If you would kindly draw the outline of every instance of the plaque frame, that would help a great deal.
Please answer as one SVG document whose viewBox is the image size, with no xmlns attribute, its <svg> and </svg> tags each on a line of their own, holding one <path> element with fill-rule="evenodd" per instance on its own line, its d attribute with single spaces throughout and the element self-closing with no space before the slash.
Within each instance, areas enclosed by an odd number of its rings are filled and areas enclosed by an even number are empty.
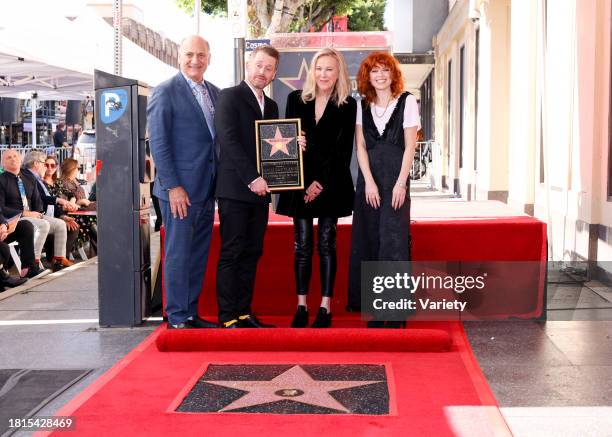
<svg viewBox="0 0 612 437">
<path fill-rule="evenodd" d="M 289 119 L 280 119 L 256 120 L 255 124 L 257 168 L 259 173 L 266 181 L 271 192 L 294 190 L 303 190 L 305 186 L 304 182 L 303 153 L 297 141 L 297 136 L 301 134 L 301 120 L 298 118 L 293 118 Z M 271 126 L 274 128 L 283 125 L 285 131 L 287 125 L 290 125 L 291 134 L 296 138 L 291 141 L 295 141 L 296 157 L 292 157 L 284 159 L 263 159 L 263 139 L 262 128 Z M 299 182 L 294 183 L 274 183 L 267 179 L 263 167 L 263 163 L 292 163 L 296 162 L 299 168 L 298 175 Z"/>
</svg>

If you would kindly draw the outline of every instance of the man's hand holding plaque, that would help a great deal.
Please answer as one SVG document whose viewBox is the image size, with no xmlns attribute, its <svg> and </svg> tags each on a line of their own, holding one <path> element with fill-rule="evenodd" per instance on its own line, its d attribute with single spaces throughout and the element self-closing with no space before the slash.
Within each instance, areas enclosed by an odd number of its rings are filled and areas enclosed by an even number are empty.
<svg viewBox="0 0 612 437">
<path fill-rule="evenodd" d="M 299 119 L 280 119 L 276 120 L 260 120 L 256 122 L 257 166 L 263 181 L 257 180 L 252 183 L 250 189 L 257 194 L 261 190 L 263 196 L 266 192 L 275 191 L 303 189 L 304 187 L 302 153 L 306 146 L 306 140 L 302 133 Z M 265 188 L 261 185 L 266 184 Z"/>
<path fill-rule="evenodd" d="M 265 196 L 268 192 L 269 194 L 270 190 L 268 186 L 266 180 L 261 177 L 259 177 L 249 185 L 250 190 L 256 194 L 260 196 Z"/>
</svg>

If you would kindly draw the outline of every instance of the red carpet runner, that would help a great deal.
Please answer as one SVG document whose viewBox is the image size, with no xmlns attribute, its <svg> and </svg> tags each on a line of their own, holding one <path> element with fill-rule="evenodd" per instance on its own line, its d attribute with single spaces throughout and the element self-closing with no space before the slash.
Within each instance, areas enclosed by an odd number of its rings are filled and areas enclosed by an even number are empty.
<svg viewBox="0 0 612 437">
<path fill-rule="evenodd" d="M 113 435 L 118 436 L 174 436 L 197 435 L 208 436 L 251 435 L 316 437 L 333 433 L 334 437 L 349 436 L 493 436 L 510 435 L 492 394 L 478 366 L 459 323 L 439 323 L 426 326 L 445 332 L 453 342 L 450 352 L 304 352 L 297 351 L 275 352 L 252 351 L 160 352 L 154 342 L 166 329 L 161 327 L 133 351 L 61 410 L 57 415 L 75 415 L 77 436 Z M 376 415 L 362 414 L 259 414 L 236 412 L 187 413 L 175 411 L 207 369 L 215 365 L 245 365 L 328 365 L 383 365 L 387 373 L 388 399 L 388 413 Z"/>
<path fill-rule="evenodd" d="M 163 326 L 61 410 L 57 415 L 75 415 L 77 435 L 181 436 L 190 435 L 215 436 L 248 435 L 318 437 L 332 433 L 334 437 L 385 436 L 505 436 L 511 434 L 472 352 L 459 322 L 412 322 L 406 330 L 359 330 L 363 323 L 355 315 L 345 313 L 350 224 L 339 224 L 338 229 L 338 274 L 333 304 L 334 330 L 212 330 L 169 332 Z M 546 262 L 546 233 L 544 224 L 530 217 L 506 217 L 487 220 L 446 220 L 417 222 L 413 226 L 413 251 L 415 260 L 533 261 Z M 272 216 L 257 277 L 254 310 L 264 320 L 286 327 L 295 308 L 291 225 L 285 219 Z M 269 386 L 276 380 L 290 381 L 297 374 L 317 385 L 331 384 L 346 389 L 326 391 L 327 401 L 337 406 L 304 414 L 289 413 L 293 400 L 248 405 L 246 399 L 255 393 L 239 388 L 248 383 L 255 387 Z M 542 312 L 545 264 L 534 286 L 528 283 L 532 299 L 509 303 L 507 316 L 538 317 Z M 214 288 L 219 242 L 217 227 L 214 233 L 200 309 L 202 315 L 216 315 Z M 385 401 L 379 410 L 362 403 L 350 411 L 345 393 L 356 393 L 356 403 L 382 387 Z M 382 370 L 382 376 L 358 380 L 355 376 L 340 379 L 341 370 L 350 372 L 357 368 Z M 313 275 L 309 306 L 316 309 L 320 297 L 317 275 Z M 208 405 L 192 404 L 200 412 L 187 412 L 186 405 L 199 389 L 210 395 L 196 398 Z M 231 375 L 237 369 L 268 369 L 267 379 L 246 374 Z M 306 400 L 300 388 L 288 386 L 274 393 Z M 263 414 L 261 408 L 271 404 L 283 405 L 284 413 Z M 316 375 L 322 369 L 336 371 L 334 379 Z"/>
<path fill-rule="evenodd" d="M 452 341 L 448 333 L 439 329 L 373 329 L 353 328 L 332 328 L 328 329 L 252 329 L 230 330 L 165 330 L 157 338 L 156 342 L 159 350 L 163 352 L 218 351 L 253 351 L 272 352 L 276 351 L 341 352 L 443 352 L 451 350 Z"/>
</svg>

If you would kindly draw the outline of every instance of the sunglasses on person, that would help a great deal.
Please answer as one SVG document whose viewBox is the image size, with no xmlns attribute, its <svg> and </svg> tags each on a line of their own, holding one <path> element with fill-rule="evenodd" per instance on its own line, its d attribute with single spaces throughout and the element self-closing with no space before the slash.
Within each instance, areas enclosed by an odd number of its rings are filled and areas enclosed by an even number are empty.
<svg viewBox="0 0 612 437">
<path fill-rule="evenodd" d="M 45 166 L 48 168 L 56 168 L 56 164 L 54 163 L 45 163 Z"/>
</svg>

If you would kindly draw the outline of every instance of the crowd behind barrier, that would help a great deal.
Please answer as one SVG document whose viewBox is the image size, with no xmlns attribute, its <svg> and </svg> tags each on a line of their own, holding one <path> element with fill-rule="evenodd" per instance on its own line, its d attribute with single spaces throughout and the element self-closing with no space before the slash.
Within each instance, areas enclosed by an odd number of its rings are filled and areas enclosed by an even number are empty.
<svg viewBox="0 0 612 437">
<path fill-rule="evenodd" d="M 10 149 L 17 150 L 21 155 L 23 159 L 29 151 L 38 150 L 42 151 L 48 155 L 54 155 L 58 161 L 59 166 L 67 158 L 75 158 L 79 163 L 79 172 L 88 183 L 93 184 L 95 181 L 95 169 L 96 149 L 95 145 L 87 146 L 59 148 L 52 145 L 40 145 L 35 148 L 31 146 L 11 145 L 0 145 L 0 162 L 6 150 Z"/>
</svg>

